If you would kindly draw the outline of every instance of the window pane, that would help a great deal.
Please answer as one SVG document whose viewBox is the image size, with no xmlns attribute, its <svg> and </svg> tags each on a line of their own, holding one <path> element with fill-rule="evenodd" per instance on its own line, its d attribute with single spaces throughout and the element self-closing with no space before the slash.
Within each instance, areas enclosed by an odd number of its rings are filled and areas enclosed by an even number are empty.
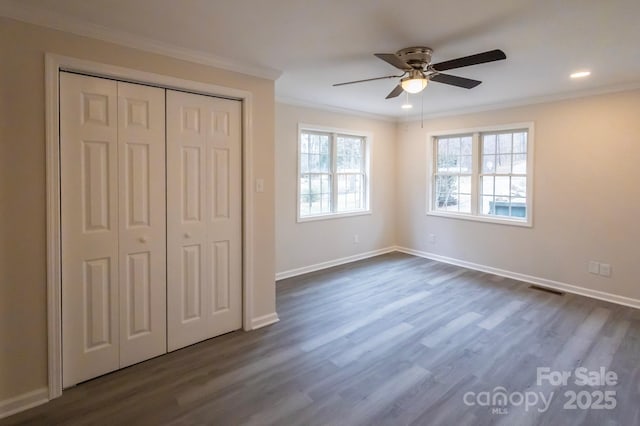
<svg viewBox="0 0 640 426">
<path fill-rule="evenodd" d="M 509 196 L 511 191 L 510 190 L 510 177 L 506 176 L 496 176 L 495 179 L 495 196 Z"/>
<path fill-rule="evenodd" d="M 438 141 L 438 152 L 444 156 L 448 155 L 447 154 L 447 141 L 450 139 L 444 138 L 439 138 Z"/>
<path fill-rule="evenodd" d="M 526 198 L 517 197 L 511 199 L 511 217 L 518 217 L 522 218 L 526 217 Z"/>
<path fill-rule="evenodd" d="M 512 203 L 511 206 L 511 215 L 512 217 L 525 218 L 527 217 L 526 210 L 526 203 Z"/>
<path fill-rule="evenodd" d="M 364 145 L 364 139 L 359 137 L 337 136 L 337 147 L 336 166 L 338 172 L 359 172 L 363 171 L 364 165 L 363 157 Z"/>
<path fill-rule="evenodd" d="M 330 171 L 330 134 L 308 133 L 304 132 L 301 134 L 300 151 L 300 167 L 301 173 L 321 173 Z"/>
<path fill-rule="evenodd" d="M 471 176 L 461 176 L 459 179 L 460 186 L 459 189 L 459 193 L 462 194 L 471 194 Z"/>
<path fill-rule="evenodd" d="M 318 153 L 319 151 L 319 136 L 316 134 L 311 134 L 310 137 L 309 149 L 309 153 Z"/>
<path fill-rule="evenodd" d="M 450 157 L 448 153 L 448 139 L 439 139 L 437 146 L 437 157 L 438 161 L 437 166 L 438 172 L 447 172 L 451 165 L 451 161 Z"/>
<path fill-rule="evenodd" d="M 457 200 L 456 196 L 458 191 L 458 176 L 436 176 L 436 207 L 445 209 L 449 206 L 453 206 L 457 205 Z"/>
<path fill-rule="evenodd" d="M 464 137 L 462 138 L 461 139 L 461 154 L 464 155 L 472 155 L 472 138 L 470 137 Z"/>
<path fill-rule="evenodd" d="M 494 177 L 490 176 L 483 176 L 482 178 L 481 176 L 481 181 L 482 195 L 489 195 L 493 196 L 494 192 Z"/>
<path fill-rule="evenodd" d="M 347 211 L 364 210 L 367 204 L 366 187 L 366 138 L 361 136 L 343 135 L 319 131 L 300 131 L 298 167 L 300 171 L 299 190 L 299 215 L 304 216 L 323 215 Z M 335 195 L 334 188 L 339 189 Z"/>
<path fill-rule="evenodd" d="M 496 135 L 484 135 L 483 138 L 483 153 L 486 154 L 495 154 L 496 150 Z"/>
<path fill-rule="evenodd" d="M 495 167 L 496 159 L 495 155 L 484 155 L 483 158 L 482 172 L 485 173 L 495 173 Z"/>
<path fill-rule="evenodd" d="M 452 196 L 448 199 L 448 202 L 443 206 L 443 210 L 451 212 L 458 212 L 458 199 Z"/>
<path fill-rule="evenodd" d="M 300 180 L 300 216 L 329 213 L 331 211 L 330 198 L 330 176 L 326 174 L 311 174 L 302 176 Z"/>
<path fill-rule="evenodd" d="M 525 154 L 514 154 L 513 157 L 513 173 L 516 174 L 526 174 L 527 170 L 527 155 Z"/>
<path fill-rule="evenodd" d="M 460 151 L 460 138 L 453 138 L 449 139 L 448 147 L 448 151 L 449 155 L 454 156 L 459 156 L 461 152 Z"/>
<path fill-rule="evenodd" d="M 320 153 L 323 154 L 327 154 L 329 153 L 330 139 L 327 135 L 322 141 L 320 148 Z"/>
<path fill-rule="evenodd" d="M 308 155 L 306 154 L 301 154 L 300 163 L 300 170 L 301 174 L 308 173 L 309 171 Z"/>
<path fill-rule="evenodd" d="M 300 178 L 300 215 L 303 216 L 310 214 L 310 207 L 311 203 L 310 202 L 311 198 L 309 194 L 310 194 L 310 188 L 309 183 L 310 181 L 309 176 L 305 175 Z"/>
<path fill-rule="evenodd" d="M 481 213 L 487 215 L 493 214 L 492 212 L 494 201 L 494 197 L 492 196 L 483 196 L 481 199 L 482 204 L 481 209 Z"/>
<path fill-rule="evenodd" d="M 498 135 L 498 143 L 497 150 L 498 148 L 497 154 L 504 154 L 511 153 L 512 151 L 512 135 L 513 134 L 510 133 L 506 134 L 502 134 Z"/>
<path fill-rule="evenodd" d="M 511 197 L 527 197 L 526 190 L 526 177 L 511 177 Z"/>
<path fill-rule="evenodd" d="M 309 154 L 309 171 L 318 173 L 323 172 L 330 172 L 330 158 L 328 154 Z"/>
<path fill-rule="evenodd" d="M 464 156 L 460 157 L 460 172 L 463 173 L 471 173 L 472 171 L 472 157 L 470 156 Z"/>
<path fill-rule="evenodd" d="M 459 157 L 455 156 L 448 156 L 439 167 L 438 170 L 440 172 L 458 173 L 460 169 L 459 162 L 458 163 Z"/>
<path fill-rule="evenodd" d="M 497 158 L 497 162 L 495 171 L 496 173 L 509 174 L 511 173 L 511 161 L 512 157 L 511 154 L 502 154 L 495 157 Z"/>
<path fill-rule="evenodd" d="M 470 213 L 471 211 L 471 196 L 469 195 L 459 195 L 458 200 L 458 211 L 462 213 Z"/>
<path fill-rule="evenodd" d="M 365 208 L 364 199 L 364 175 L 360 174 L 339 174 L 337 176 L 338 188 L 337 211 L 341 212 L 361 210 Z"/>
<path fill-rule="evenodd" d="M 527 133 L 525 132 L 520 132 L 518 133 L 514 133 L 513 136 L 513 152 L 516 153 L 526 153 L 527 151 Z"/>
<path fill-rule="evenodd" d="M 510 203 L 507 201 L 496 199 L 492 207 L 492 213 L 490 214 L 493 214 L 497 216 L 511 216 L 510 209 Z"/>
<path fill-rule="evenodd" d="M 471 199 L 477 196 L 479 200 L 479 214 L 488 215 L 526 218 L 527 188 L 527 130 L 508 132 L 480 133 L 480 158 L 474 157 L 473 136 L 442 137 L 437 140 L 437 171 L 434 176 L 434 197 L 433 208 L 440 211 L 468 213 L 472 212 Z M 472 185 L 474 167 L 480 166 L 479 186 Z"/>
</svg>

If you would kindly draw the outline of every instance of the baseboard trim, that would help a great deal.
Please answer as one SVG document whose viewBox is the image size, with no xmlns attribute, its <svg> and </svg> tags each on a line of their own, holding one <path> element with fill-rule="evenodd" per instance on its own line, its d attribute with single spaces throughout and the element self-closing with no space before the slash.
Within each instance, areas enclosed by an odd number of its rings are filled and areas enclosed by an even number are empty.
<svg viewBox="0 0 640 426">
<path fill-rule="evenodd" d="M 497 268 L 431 253 L 403 247 L 395 247 L 396 251 L 416 256 L 475 270 L 509 278 L 569 293 L 580 295 L 637 309 L 640 309 L 640 300 L 600 291 L 585 288 L 566 283 L 520 273 Z"/>
<path fill-rule="evenodd" d="M 276 312 L 258 317 L 252 319 L 251 324 L 252 330 L 253 330 L 268 326 L 273 324 L 279 322 L 279 318 Z"/>
<path fill-rule="evenodd" d="M 10 399 L 0 401 L 0 419 L 5 418 L 18 413 L 45 403 L 49 401 L 48 397 L 49 393 L 48 388 L 44 387 L 27 393 L 22 394 Z"/>
<path fill-rule="evenodd" d="M 276 281 L 301 275 L 308 273 L 317 271 L 365 259 L 392 252 L 397 251 L 395 246 L 385 248 L 362 253 L 354 255 L 323 262 L 308 266 L 289 270 L 277 273 L 275 277 Z"/>
</svg>

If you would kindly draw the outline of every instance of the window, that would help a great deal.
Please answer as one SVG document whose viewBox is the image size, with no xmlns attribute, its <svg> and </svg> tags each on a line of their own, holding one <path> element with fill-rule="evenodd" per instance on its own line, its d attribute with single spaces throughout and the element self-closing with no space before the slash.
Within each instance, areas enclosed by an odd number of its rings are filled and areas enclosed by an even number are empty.
<svg viewBox="0 0 640 426">
<path fill-rule="evenodd" d="M 431 166 L 431 186 L 428 214 L 531 226 L 532 196 L 532 141 L 533 124 L 523 124 L 496 128 L 474 129 L 463 131 L 442 132 L 431 136 L 433 159 Z"/>
<path fill-rule="evenodd" d="M 300 129 L 299 149 L 298 218 L 302 220 L 330 216 L 358 214 L 369 211 L 369 184 L 368 180 L 369 144 L 367 136 L 350 134 L 346 132 L 333 132 L 329 131 Z"/>
</svg>

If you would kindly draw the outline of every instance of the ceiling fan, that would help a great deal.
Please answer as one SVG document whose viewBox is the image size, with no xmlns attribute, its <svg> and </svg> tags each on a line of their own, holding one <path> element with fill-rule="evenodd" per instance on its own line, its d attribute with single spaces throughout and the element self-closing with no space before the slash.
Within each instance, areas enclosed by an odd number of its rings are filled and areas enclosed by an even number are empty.
<svg viewBox="0 0 640 426">
<path fill-rule="evenodd" d="M 405 91 L 412 94 L 421 92 L 427 85 L 429 80 L 468 89 L 476 87 L 481 81 L 461 77 L 442 73 L 442 71 L 506 59 L 505 53 L 501 50 L 497 49 L 434 64 L 431 64 L 432 49 L 427 47 L 410 47 L 399 50 L 395 53 L 378 53 L 374 55 L 402 71 L 402 75 L 393 75 L 334 84 L 333 86 L 340 86 L 377 80 L 395 78 L 400 78 L 400 83 L 387 95 L 386 99 L 395 98 Z"/>
</svg>

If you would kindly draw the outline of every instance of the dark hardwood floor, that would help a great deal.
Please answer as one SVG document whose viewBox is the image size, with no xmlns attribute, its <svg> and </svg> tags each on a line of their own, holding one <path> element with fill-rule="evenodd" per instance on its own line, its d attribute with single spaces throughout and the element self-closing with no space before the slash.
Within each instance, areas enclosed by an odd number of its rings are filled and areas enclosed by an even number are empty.
<svg viewBox="0 0 640 426">
<path fill-rule="evenodd" d="M 195 425 L 277 424 L 282 425 L 406 425 L 640 425 L 640 311 L 574 295 L 556 295 L 536 290 L 523 283 L 398 253 L 394 253 L 278 282 L 277 291 L 279 323 L 253 332 L 234 332 L 78 385 L 65 391 L 62 397 L 42 406 L 0 421 L 2 425 L 32 424 Z M 617 384 L 580 386 L 575 371 L 580 366 L 591 372 L 603 369 L 617 373 Z M 537 383 L 537 367 L 554 372 L 572 372 L 566 386 Z M 571 405 L 572 391 L 577 395 L 576 409 L 564 408 Z M 501 405 L 501 392 L 507 396 L 507 405 Z M 550 402 L 547 410 L 542 399 Z M 524 399 L 531 405 L 525 410 Z"/>
</svg>

